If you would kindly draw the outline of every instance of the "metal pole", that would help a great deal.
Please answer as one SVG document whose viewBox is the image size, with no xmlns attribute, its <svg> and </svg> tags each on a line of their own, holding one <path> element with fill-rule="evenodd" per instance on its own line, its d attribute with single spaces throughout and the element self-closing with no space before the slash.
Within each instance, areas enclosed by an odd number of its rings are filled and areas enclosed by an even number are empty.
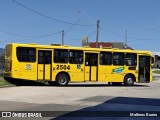
<svg viewBox="0 0 160 120">
<path fill-rule="evenodd" d="M 98 19 L 97 24 L 97 29 L 96 42 L 96 48 L 98 48 L 98 44 L 99 40 L 98 41 L 99 37 L 99 30 L 100 26 L 99 25 L 100 21 Z"/>
<path fill-rule="evenodd" d="M 62 32 L 62 45 L 64 45 L 64 29 Z"/>
</svg>

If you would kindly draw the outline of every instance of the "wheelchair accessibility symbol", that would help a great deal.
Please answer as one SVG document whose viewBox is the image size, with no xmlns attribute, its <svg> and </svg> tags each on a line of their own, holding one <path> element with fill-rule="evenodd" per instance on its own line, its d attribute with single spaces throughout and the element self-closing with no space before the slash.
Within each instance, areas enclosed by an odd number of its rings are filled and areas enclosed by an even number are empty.
<svg viewBox="0 0 160 120">
<path fill-rule="evenodd" d="M 81 69 L 81 65 L 77 65 L 77 69 Z"/>
</svg>

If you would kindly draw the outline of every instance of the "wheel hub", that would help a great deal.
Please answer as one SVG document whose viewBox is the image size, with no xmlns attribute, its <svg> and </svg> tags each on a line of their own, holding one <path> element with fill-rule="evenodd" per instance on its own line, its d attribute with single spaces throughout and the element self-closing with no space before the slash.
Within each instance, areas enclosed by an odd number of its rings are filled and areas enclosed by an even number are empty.
<svg viewBox="0 0 160 120">
<path fill-rule="evenodd" d="M 129 78 L 127 79 L 128 83 L 132 83 L 132 78 Z"/>
<path fill-rule="evenodd" d="M 61 77 L 60 80 L 60 82 L 64 84 L 66 81 L 67 80 L 63 77 Z"/>
</svg>

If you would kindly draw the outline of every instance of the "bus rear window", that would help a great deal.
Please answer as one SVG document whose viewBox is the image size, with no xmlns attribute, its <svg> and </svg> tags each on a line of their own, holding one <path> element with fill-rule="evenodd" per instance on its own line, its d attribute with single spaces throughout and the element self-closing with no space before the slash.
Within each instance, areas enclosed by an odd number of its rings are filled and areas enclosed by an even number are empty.
<svg viewBox="0 0 160 120">
<path fill-rule="evenodd" d="M 34 48 L 18 47 L 17 47 L 16 51 L 17 50 L 16 52 L 17 58 L 19 62 L 35 62 L 36 60 L 36 49 Z"/>
</svg>

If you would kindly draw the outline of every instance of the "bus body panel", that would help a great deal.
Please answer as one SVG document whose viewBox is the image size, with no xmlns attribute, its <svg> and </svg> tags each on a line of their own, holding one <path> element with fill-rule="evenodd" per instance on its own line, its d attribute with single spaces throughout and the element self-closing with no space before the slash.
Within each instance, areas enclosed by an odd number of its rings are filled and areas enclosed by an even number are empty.
<svg viewBox="0 0 160 120">
<path fill-rule="evenodd" d="M 97 78 L 97 66 L 92 66 L 91 71 L 92 72 L 91 75 L 91 81 L 98 81 Z"/>
<path fill-rule="evenodd" d="M 55 81 L 58 74 L 62 72 L 68 74 L 70 78 L 70 82 L 83 82 L 87 81 L 100 82 L 124 82 L 124 78 L 127 74 L 131 74 L 135 76 L 136 80 L 136 82 L 140 82 L 139 79 L 139 55 L 146 56 L 151 56 L 150 52 L 146 51 L 126 50 L 103 49 L 93 48 L 81 48 L 75 47 L 53 46 L 33 45 L 27 44 L 10 44 L 6 46 L 5 65 L 5 77 L 20 79 L 29 80 L 33 80 L 35 81 L 40 80 L 51 81 Z M 124 66 L 108 65 L 100 65 L 100 53 L 101 51 L 106 52 L 112 52 L 133 53 L 137 54 L 137 66 L 130 66 L 122 65 Z M 55 49 L 64 49 L 70 51 L 72 50 L 83 51 L 83 63 L 77 64 L 73 64 L 68 62 L 66 63 L 55 62 L 54 59 L 56 59 L 54 55 Z M 31 48 L 35 48 L 36 52 L 36 60 L 33 62 L 22 62 L 18 60 L 17 53 L 17 49 L 18 47 Z M 150 65 L 150 70 L 149 74 L 150 74 L 148 83 L 152 81 L 152 69 Z M 90 65 L 87 65 L 87 63 L 86 56 L 92 57 L 90 59 L 95 61 L 90 61 Z M 43 63 L 39 63 L 39 61 L 40 57 L 44 58 L 45 62 Z M 40 50 L 43 54 L 42 56 L 38 55 Z M 49 58 L 49 62 L 46 62 L 47 60 Z M 46 56 L 48 56 L 47 58 L 46 60 Z"/>
<path fill-rule="evenodd" d="M 37 80 L 36 73 L 37 75 L 37 64 L 36 62 L 34 63 L 27 62 L 29 63 L 23 62 L 19 62 L 16 55 L 16 49 L 17 45 L 16 45 L 12 44 L 14 45 L 10 45 L 8 46 L 12 46 L 11 52 L 12 54 L 7 58 L 11 59 L 9 61 L 11 62 L 6 63 L 7 65 L 5 66 L 9 66 L 11 67 L 11 71 L 7 71 L 6 69 L 5 73 L 5 76 L 11 78 L 21 79 L 32 80 Z M 10 75 L 9 76 L 6 74 L 10 73 Z M 8 51 L 10 50 L 5 50 Z"/>
<path fill-rule="evenodd" d="M 136 78 L 138 78 L 137 72 L 136 74 L 135 71 L 137 70 L 127 70 L 130 68 L 127 66 L 111 66 L 113 65 L 107 66 L 101 65 L 99 68 L 99 72 L 100 76 L 99 77 L 99 81 L 104 82 L 124 82 L 124 78 L 126 74 L 131 74 L 135 75 Z"/>
<path fill-rule="evenodd" d="M 37 73 L 38 80 L 43 80 L 44 76 L 44 65 L 42 64 L 38 64 L 38 75 Z"/>
<path fill-rule="evenodd" d="M 13 78 L 22 79 L 22 78 L 26 80 L 37 80 L 37 76 L 36 78 L 37 72 L 37 64 L 36 60 L 35 62 L 20 62 L 19 63 L 18 58 L 16 54 L 13 54 L 13 53 L 17 53 L 16 48 L 18 47 L 15 45 L 13 45 L 13 49 L 11 50 L 13 50 L 12 54 L 12 67 L 13 74 Z"/>
<path fill-rule="evenodd" d="M 57 63 L 53 63 L 53 69 L 52 67 L 53 71 L 52 73 L 53 79 L 51 80 L 55 81 L 56 79 L 57 74 L 61 72 L 65 72 L 69 74 L 70 76 L 70 80 L 73 82 L 84 82 L 84 65 L 82 64 L 69 64 Z"/>
<path fill-rule="evenodd" d="M 23 79 L 21 78 L 28 80 L 37 80 L 37 75 L 36 77 L 37 73 L 37 63 L 21 63 L 15 62 L 15 66 L 16 66 L 18 67 L 13 67 L 13 71 L 14 71 L 13 73 L 14 77 L 13 75 L 14 78 Z"/>
</svg>

